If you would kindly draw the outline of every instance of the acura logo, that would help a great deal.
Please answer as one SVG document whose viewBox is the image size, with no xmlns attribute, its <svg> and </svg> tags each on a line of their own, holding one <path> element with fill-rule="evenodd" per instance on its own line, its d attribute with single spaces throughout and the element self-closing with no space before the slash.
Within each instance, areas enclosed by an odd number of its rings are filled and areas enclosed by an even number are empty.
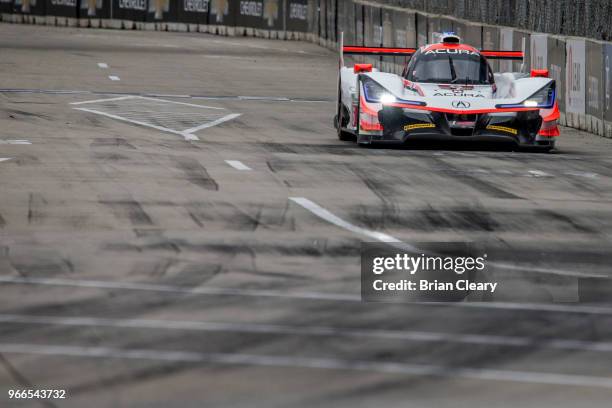
<svg viewBox="0 0 612 408">
<path fill-rule="evenodd" d="M 463 101 L 454 101 L 453 100 L 452 105 L 454 108 L 461 108 L 466 109 L 470 107 L 471 106 L 469 102 Z"/>
</svg>

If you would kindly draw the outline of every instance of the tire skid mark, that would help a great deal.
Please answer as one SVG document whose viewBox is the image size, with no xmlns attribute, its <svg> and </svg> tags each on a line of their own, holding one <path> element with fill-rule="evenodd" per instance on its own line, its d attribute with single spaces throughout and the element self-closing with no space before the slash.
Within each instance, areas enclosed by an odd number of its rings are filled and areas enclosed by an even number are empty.
<svg viewBox="0 0 612 408">
<path fill-rule="evenodd" d="M 48 204 L 47 200 L 39 193 L 30 192 L 28 198 L 28 210 L 27 214 L 28 224 L 34 224 L 42 222 L 46 218 L 42 209 Z"/>
<path fill-rule="evenodd" d="M 489 182 L 461 171 L 448 163 L 443 159 L 438 156 L 428 156 L 428 159 L 432 162 L 447 169 L 448 170 L 444 173 L 453 179 L 458 181 L 492 198 L 509 199 L 524 200 L 524 198 L 507 191 Z"/>
<path fill-rule="evenodd" d="M 136 147 L 123 138 L 96 138 L 90 143 L 90 147 L 118 147 L 130 149 L 135 150 Z"/>
<path fill-rule="evenodd" d="M 139 202 L 132 199 L 118 200 L 110 200 L 100 199 L 99 203 L 109 207 L 118 220 L 128 221 L 135 226 L 150 226 L 154 224 L 151 218 L 142 207 Z"/>
<path fill-rule="evenodd" d="M 197 160 L 190 158 L 181 158 L 176 161 L 176 167 L 184 173 L 186 179 L 191 183 L 206 190 L 213 191 L 218 191 L 219 189 L 218 183 L 210 176 L 205 167 L 200 164 Z"/>
</svg>

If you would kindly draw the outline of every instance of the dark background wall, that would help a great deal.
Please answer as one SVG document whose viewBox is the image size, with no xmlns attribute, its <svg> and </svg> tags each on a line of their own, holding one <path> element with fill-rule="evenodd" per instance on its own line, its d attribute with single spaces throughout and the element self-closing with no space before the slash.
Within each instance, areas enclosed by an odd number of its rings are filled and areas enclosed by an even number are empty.
<svg viewBox="0 0 612 408">
<path fill-rule="evenodd" d="M 450 15 L 456 17 L 483 23 L 508 26 L 541 32 L 574 36 L 581 36 L 608 41 L 612 39 L 612 0 L 607 0 L 376 0 L 382 4 L 410 8 L 425 12 Z"/>
</svg>

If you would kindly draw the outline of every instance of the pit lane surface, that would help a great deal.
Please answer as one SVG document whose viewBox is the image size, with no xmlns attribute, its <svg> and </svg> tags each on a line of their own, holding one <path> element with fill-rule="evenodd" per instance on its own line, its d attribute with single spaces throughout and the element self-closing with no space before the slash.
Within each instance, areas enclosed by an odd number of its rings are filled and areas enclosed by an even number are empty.
<svg viewBox="0 0 612 408">
<path fill-rule="evenodd" d="M 610 245 L 612 226 L 612 141 L 564 128 L 557 153 L 548 155 L 456 146 L 432 146 L 404 149 L 364 149 L 337 140 L 330 121 L 334 111 L 336 54 L 311 44 L 189 34 L 66 29 L 2 24 L 0 28 L 0 159 L 0 235 L 0 406 L 153 406 L 516 407 L 606 407 L 612 398 L 612 308 L 567 304 L 540 306 L 512 303 L 465 305 L 416 305 L 364 304 L 359 301 L 359 244 L 383 233 L 407 243 L 434 241 L 486 241 L 517 249 L 544 248 L 574 257 L 586 248 L 604 251 Z M 6 389 L 65 388 L 67 400 L 9 402 Z M 188 133 L 183 132 L 232 114 L 241 116 Z M 546 272 L 533 279 L 553 279 Z M 89 102 L 120 97 L 115 101 Z"/>
</svg>

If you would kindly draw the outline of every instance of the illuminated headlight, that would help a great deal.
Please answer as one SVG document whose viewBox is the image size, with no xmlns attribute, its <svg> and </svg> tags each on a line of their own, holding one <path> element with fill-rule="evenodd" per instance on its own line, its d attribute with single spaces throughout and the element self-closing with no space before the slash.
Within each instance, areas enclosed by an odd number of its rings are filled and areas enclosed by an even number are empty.
<svg viewBox="0 0 612 408">
<path fill-rule="evenodd" d="M 380 102 L 384 104 L 388 104 L 396 102 L 396 98 L 392 95 L 388 94 L 383 94 L 380 98 Z"/>
<path fill-rule="evenodd" d="M 528 107 L 549 109 L 553 107 L 555 102 L 556 94 L 555 85 L 554 81 L 548 85 L 539 90 L 532 95 L 524 101 L 518 104 L 500 104 L 496 105 L 496 108 L 513 108 Z"/>
</svg>

